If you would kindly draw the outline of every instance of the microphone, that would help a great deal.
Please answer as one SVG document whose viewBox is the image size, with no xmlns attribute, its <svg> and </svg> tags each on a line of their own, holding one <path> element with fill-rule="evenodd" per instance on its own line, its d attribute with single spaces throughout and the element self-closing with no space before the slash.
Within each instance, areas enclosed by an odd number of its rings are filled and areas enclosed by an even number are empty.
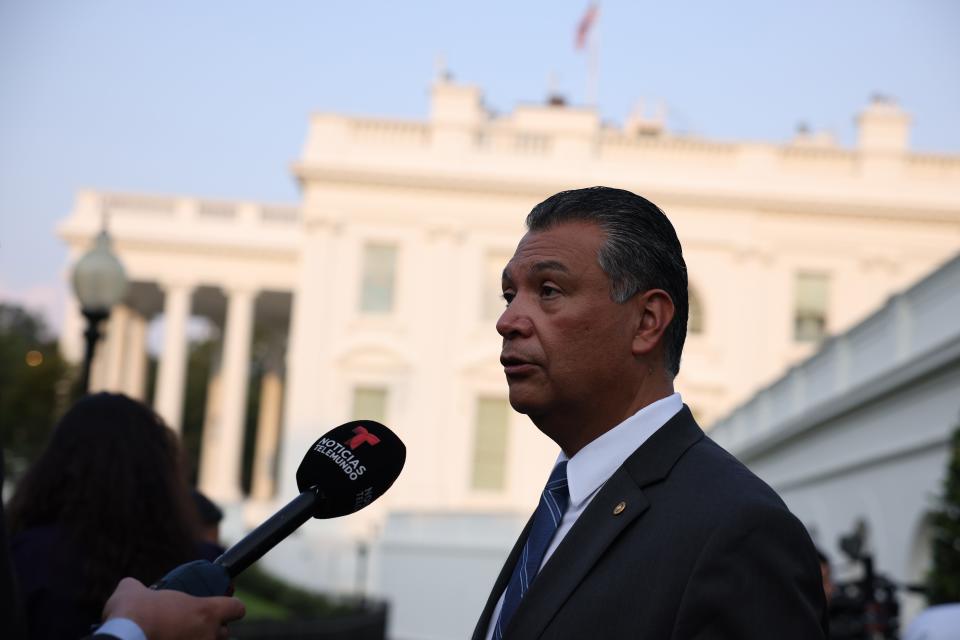
<svg viewBox="0 0 960 640">
<path fill-rule="evenodd" d="M 346 423 L 330 431 L 315 442 L 307 452 L 296 473 L 297 484 L 301 493 L 279 511 L 226 551 L 212 563 L 200 560 L 180 565 L 151 587 L 155 589 L 173 589 L 196 596 L 229 595 L 232 591 L 231 580 L 311 518 L 327 519 L 351 514 L 367 506 L 386 492 L 400 474 L 405 461 L 406 449 L 399 437 L 382 424 L 366 419 Z"/>
</svg>

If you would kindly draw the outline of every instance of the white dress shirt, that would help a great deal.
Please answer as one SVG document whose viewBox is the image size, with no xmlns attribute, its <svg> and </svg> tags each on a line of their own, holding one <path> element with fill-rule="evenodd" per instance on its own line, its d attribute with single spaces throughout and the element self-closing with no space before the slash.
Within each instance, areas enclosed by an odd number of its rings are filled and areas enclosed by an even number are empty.
<svg viewBox="0 0 960 640">
<path fill-rule="evenodd" d="M 682 409 L 683 403 L 679 393 L 674 393 L 647 406 L 586 445 L 570 459 L 562 450 L 557 459 L 557 463 L 568 459 L 567 470 L 569 502 L 565 512 L 540 565 L 541 569 L 551 556 L 602 486 L 636 449 Z M 491 640 L 504 601 L 505 591 L 501 595 L 489 622 L 486 639 Z"/>
<path fill-rule="evenodd" d="M 130 619 L 124 618 L 114 618 L 109 620 L 99 627 L 93 636 L 95 639 L 98 635 L 105 634 L 109 634 L 121 640 L 147 640 L 147 639 L 140 627 Z"/>
</svg>

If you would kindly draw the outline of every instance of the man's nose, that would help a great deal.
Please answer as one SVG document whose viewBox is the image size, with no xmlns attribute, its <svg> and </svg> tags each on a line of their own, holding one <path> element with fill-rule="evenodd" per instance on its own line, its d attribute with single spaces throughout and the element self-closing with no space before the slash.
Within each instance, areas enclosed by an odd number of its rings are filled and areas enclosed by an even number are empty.
<svg viewBox="0 0 960 640">
<path fill-rule="evenodd" d="M 504 338 L 508 338 L 525 337 L 530 335 L 532 327 L 532 323 L 529 318 L 528 314 L 524 313 L 521 306 L 515 298 L 508 307 L 503 312 L 500 316 L 496 324 L 497 332 Z"/>
</svg>

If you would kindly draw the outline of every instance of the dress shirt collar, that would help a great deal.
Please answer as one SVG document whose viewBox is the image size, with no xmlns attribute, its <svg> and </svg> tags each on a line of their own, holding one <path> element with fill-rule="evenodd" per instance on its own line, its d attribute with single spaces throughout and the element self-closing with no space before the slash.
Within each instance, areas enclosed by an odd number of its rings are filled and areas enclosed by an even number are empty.
<svg viewBox="0 0 960 640">
<path fill-rule="evenodd" d="M 567 474 L 571 507 L 578 507 L 601 487 L 635 450 L 677 413 L 681 410 L 683 403 L 679 393 L 674 393 L 643 408 L 612 429 L 606 432 L 588 444 L 570 458 L 561 450 L 556 463 L 568 459 Z"/>
</svg>

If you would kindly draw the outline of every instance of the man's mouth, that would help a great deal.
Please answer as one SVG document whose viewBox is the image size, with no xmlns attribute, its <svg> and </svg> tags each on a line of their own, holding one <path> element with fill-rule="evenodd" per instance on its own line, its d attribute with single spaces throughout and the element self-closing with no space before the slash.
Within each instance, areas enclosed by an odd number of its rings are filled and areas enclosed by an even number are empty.
<svg viewBox="0 0 960 640">
<path fill-rule="evenodd" d="M 500 360 L 505 373 L 508 377 L 513 376 L 518 376 L 527 374 L 533 371 L 537 365 L 521 357 L 514 355 L 501 355 Z"/>
</svg>

